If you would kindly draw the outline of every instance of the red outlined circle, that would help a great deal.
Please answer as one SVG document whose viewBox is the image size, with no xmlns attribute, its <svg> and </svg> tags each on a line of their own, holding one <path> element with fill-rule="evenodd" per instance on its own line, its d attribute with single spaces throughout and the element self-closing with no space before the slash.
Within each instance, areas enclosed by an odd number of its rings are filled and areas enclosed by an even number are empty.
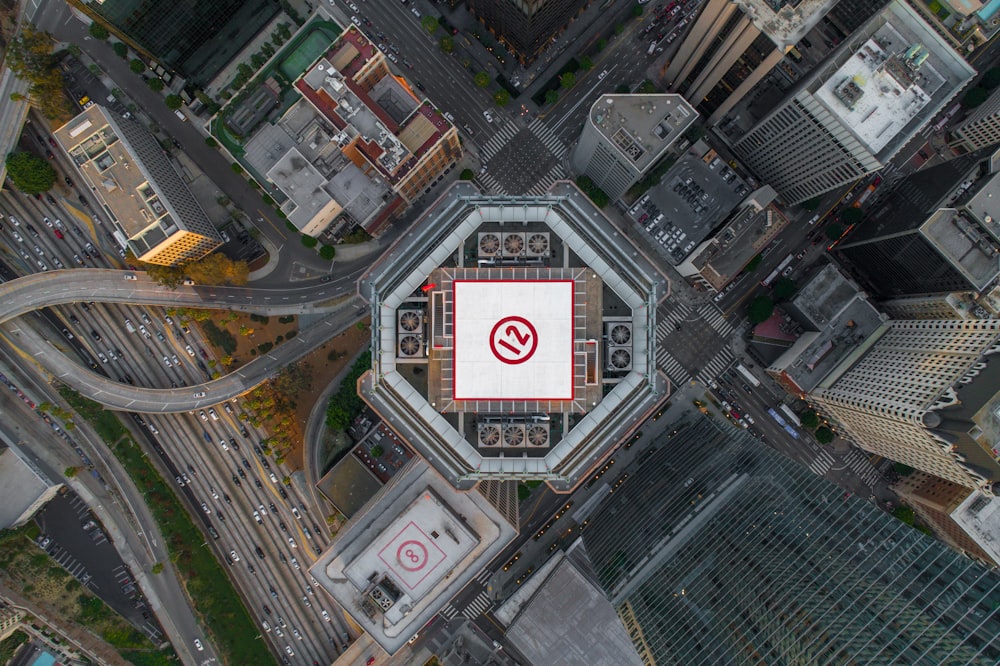
<svg viewBox="0 0 1000 666">
<path fill-rule="evenodd" d="M 400 567 L 407 571 L 417 571 L 425 567 L 428 561 L 428 552 L 426 546 L 421 542 L 414 540 L 407 540 L 400 545 L 397 550 L 396 557 Z"/>
<path fill-rule="evenodd" d="M 518 316 L 509 316 L 503 318 L 496 323 L 490 333 L 490 348 L 494 356 L 503 363 L 513 365 L 524 363 L 531 358 L 537 349 L 538 341 L 537 331 L 528 319 Z"/>
</svg>

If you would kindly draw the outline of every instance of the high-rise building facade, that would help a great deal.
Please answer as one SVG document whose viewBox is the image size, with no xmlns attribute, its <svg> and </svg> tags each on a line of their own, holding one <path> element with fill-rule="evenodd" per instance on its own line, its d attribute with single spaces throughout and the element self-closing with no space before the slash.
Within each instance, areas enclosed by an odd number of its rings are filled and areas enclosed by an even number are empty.
<svg viewBox="0 0 1000 666">
<path fill-rule="evenodd" d="M 917 172 L 897 182 L 874 203 L 864 222 L 836 248 L 835 253 L 870 291 L 884 298 L 939 295 L 961 292 L 982 292 L 995 280 L 1000 270 L 996 257 L 1000 250 L 1000 157 L 981 150 Z"/>
<path fill-rule="evenodd" d="M 149 59 L 170 69 L 196 86 L 203 86 L 224 68 L 281 10 L 278 0 L 213 0 L 209 2 L 174 2 L 170 0 L 104 0 L 97 2 L 82 0 L 69 0 L 70 4 Z"/>
<path fill-rule="evenodd" d="M 975 429 L 974 417 L 961 411 L 962 407 L 978 410 L 977 405 L 989 400 L 998 388 L 992 382 L 990 355 L 1000 351 L 1000 320 L 917 320 L 889 322 L 861 343 L 811 391 L 809 397 L 847 436 L 862 448 L 966 487 L 992 492 L 992 484 L 1000 481 L 1000 468 L 990 450 L 967 434 Z M 967 385 L 973 393 L 961 394 L 962 385 Z"/>
<path fill-rule="evenodd" d="M 836 0 L 807 0 L 803 2 L 770 2 L 762 0 L 707 0 L 664 73 L 670 92 L 682 93 L 702 112 L 708 115 L 708 124 L 713 125 L 769 73 L 793 46 L 836 4 Z"/>
<path fill-rule="evenodd" d="M 501 42 L 509 48 L 523 65 L 531 63 L 570 23 L 586 6 L 590 0 L 468 0 L 468 7 L 475 17 Z"/>
<path fill-rule="evenodd" d="M 995 665 L 1000 659 L 1000 574 L 964 557 L 859 498 L 845 497 L 842 489 L 771 450 L 745 432 L 703 418 L 683 426 L 631 471 L 632 476 L 595 510 L 581 536 L 598 578 L 646 664 L 696 666 L 727 664 L 903 664 L 910 666 Z"/>
<path fill-rule="evenodd" d="M 895 0 L 847 39 L 820 65 L 798 83 L 781 102 L 733 144 L 734 151 L 759 178 L 776 189 L 786 204 L 795 204 L 850 183 L 879 169 L 958 93 L 976 72 L 911 8 L 901 0 Z"/>
<path fill-rule="evenodd" d="M 608 95 L 599 97 L 591 107 L 572 160 L 575 169 L 585 174 L 613 200 L 618 199 L 661 158 L 678 137 L 697 120 L 697 113 L 680 94 L 642 94 Z"/>
<path fill-rule="evenodd" d="M 119 243 L 129 248 L 141 262 L 168 266 L 177 265 L 200 259 L 222 245 L 223 240 L 207 215 L 172 165 L 154 136 L 142 125 L 130 119 L 122 118 L 95 104 L 54 132 L 54 137 L 76 165 L 83 182 L 101 203 L 103 212 L 110 217 Z"/>
<path fill-rule="evenodd" d="M 953 142 L 968 150 L 973 151 L 994 146 L 1000 142 L 1000 89 L 994 91 L 984 103 L 977 107 L 956 127 L 952 130 Z"/>
</svg>

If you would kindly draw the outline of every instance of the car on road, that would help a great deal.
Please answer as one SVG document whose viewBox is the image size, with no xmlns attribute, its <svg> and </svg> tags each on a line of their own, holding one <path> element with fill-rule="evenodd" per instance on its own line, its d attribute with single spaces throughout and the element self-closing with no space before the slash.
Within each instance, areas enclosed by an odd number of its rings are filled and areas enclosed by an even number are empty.
<svg viewBox="0 0 1000 666">
<path fill-rule="evenodd" d="M 124 275 L 124 279 L 133 281 L 137 280 L 137 276 L 135 274 L 131 273 L 125 273 Z"/>
<path fill-rule="evenodd" d="M 199 418 L 203 421 L 207 422 L 208 418 L 206 412 L 203 410 L 199 410 Z"/>
<path fill-rule="evenodd" d="M 288 540 L 289 545 L 293 548 L 297 548 L 297 544 L 294 538 L 290 536 L 289 535 Z"/>
<path fill-rule="evenodd" d="M 598 79 L 602 80 L 608 75 L 609 71 L 606 69 L 599 74 Z"/>
<path fill-rule="evenodd" d="M 331 622 L 331 618 L 328 612 L 325 609 L 321 611 L 321 615 L 325 621 L 330 622 Z"/>
<path fill-rule="evenodd" d="M 12 234 L 15 239 L 19 242 L 24 242 L 24 240 L 22 236 L 16 231 L 12 231 Z"/>
<path fill-rule="evenodd" d="M 167 368 L 172 367 L 172 364 L 168 356 L 163 356 L 162 359 Z"/>
<path fill-rule="evenodd" d="M 212 420 L 216 421 L 220 420 L 217 413 L 214 409 L 210 407 L 208 411 L 210 416 L 211 416 Z M 174 358 L 175 363 L 178 363 L 176 356 Z"/>
<path fill-rule="evenodd" d="M 238 554 L 237 554 L 235 550 L 231 550 L 230 552 L 230 556 L 232 557 L 235 562 L 239 562 L 240 558 Z"/>
<path fill-rule="evenodd" d="M 259 513 L 256 509 L 253 513 L 254 518 L 257 523 L 262 525 L 264 523 L 263 522 Z"/>
<path fill-rule="evenodd" d="M 223 439 L 220 439 L 219 442 L 224 451 L 228 451 L 229 449 L 227 442 Z"/>
<path fill-rule="evenodd" d="M 199 638 L 195 638 L 193 642 L 195 647 L 199 651 L 204 651 L 204 648 L 202 643 Z"/>
<path fill-rule="evenodd" d="M 198 398 L 202 398 L 206 397 L 206 392 L 202 391 L 201 392 L 197 392 L 193 394 L 193 397 Z"/>
<path fill-rule="evenodd" d="M 488 109 L 483 111 L 482 113 L 487 122 L 493 123 L 494 121 L 493 117 Z"/>
</svg>

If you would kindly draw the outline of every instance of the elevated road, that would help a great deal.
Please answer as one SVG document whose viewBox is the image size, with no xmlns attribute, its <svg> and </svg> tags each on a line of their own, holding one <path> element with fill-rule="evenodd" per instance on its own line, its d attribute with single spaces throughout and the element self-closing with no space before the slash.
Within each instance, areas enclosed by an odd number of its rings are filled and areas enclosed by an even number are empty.
<svg viewBox="0 0 1000 666">
<path fill-rule="evenodd" d="M 295 289 L 274 290 L 242 287 L 186 286 L 170 289 L 157 284 L 141 272 L 133 272 L 137 280 L 125 280 L 123 271 L 99 269 L 72 269 L 33 274 L 0 284 L 0 324 L 43 307 L 74 302 L 108 302 L 245 311 L 268 315 L 307 314 L 326 315 L 301 330 L 297 336 L 231 373 L 210 382 L 180 388 L 158 389 L 136 387 L 111 380 L 89 370 L 65 354 L 67 347 L 62 340 L 51 340 L 27 326 L 8 327 L 8 341 L 23 354 L 60 381 L 92 399 L 112 409 L 149 413 L 168 413 L 185 412 L 219 403 L 246 392 L 263 382 L 283 367 L 301 358 L 366 315 L 366 309 L 353 290 L 353 283 L 323 283 Z"/>
</svg>

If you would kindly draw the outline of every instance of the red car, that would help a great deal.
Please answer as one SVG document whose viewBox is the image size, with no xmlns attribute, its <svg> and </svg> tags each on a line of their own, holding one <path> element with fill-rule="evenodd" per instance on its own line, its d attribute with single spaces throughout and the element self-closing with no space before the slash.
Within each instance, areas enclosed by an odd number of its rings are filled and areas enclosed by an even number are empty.
<svg viewBox="0 0 1000 666">
<path fill-rule="evenodd" d="M 63 234 L 60 230 L 56 229 L 54 229 L 54 233 L 56 237 L 60 239 L 64 239 L 64 235 Z"/>
</svg>

